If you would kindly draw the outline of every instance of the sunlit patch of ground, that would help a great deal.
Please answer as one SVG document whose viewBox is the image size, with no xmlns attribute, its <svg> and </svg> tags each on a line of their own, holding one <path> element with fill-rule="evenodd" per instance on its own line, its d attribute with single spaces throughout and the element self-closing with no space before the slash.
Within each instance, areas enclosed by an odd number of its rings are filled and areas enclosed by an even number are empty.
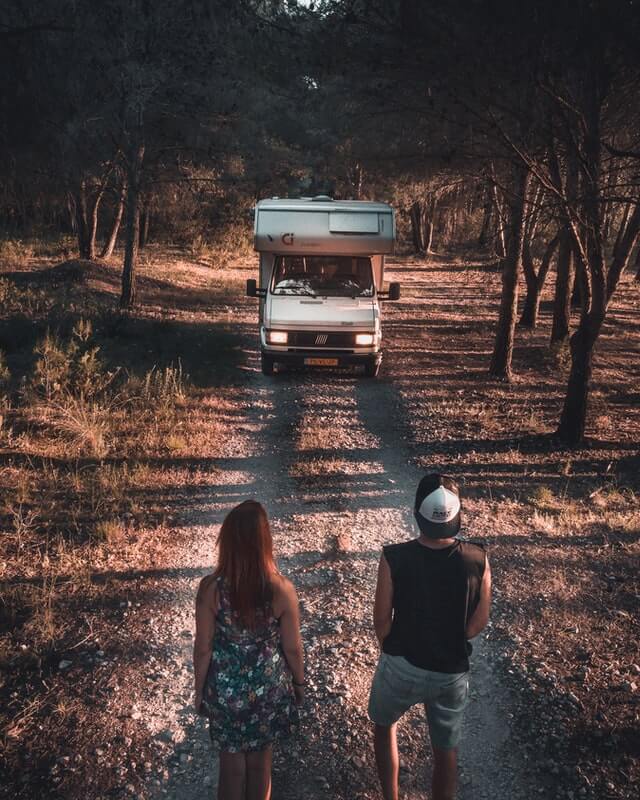
<svg viewBox="0 0 640 800">
<path fill-rule="evenodd" d="M 244 280 L 255 275 L 255 261 L 218 270 L 177 253 L 151 247 L 140 266 L 139 310 L 122 320 L 116 308 L 120 264 L 96 265 L 74 303 L 97 291 L 101 322 L 111 331 L 101 344 L 109 365 L 125 365 L 142 373 L 181 358 L 187 392 L 166 410 L 150 408 L 130 420 L 118 407 L 88 420 L 106 440 L 105 459 L 80 457 L 82 429 L 25 414 L 22 425 L 7 415 L 0 476 L 5 490 L 2 579 L 14 611 L 12 634 L 1 639 L 14 724 L 7 752 L 17 776 L 28 775 L 31 796 L 51 790 L 98 797 L 117 790 L 122 772 L 140 788 L 147 782 L 143 767 L 149 732 L 158 733 L 163 715 L 144 721 L 144 696 L 151 697 L 169 653 L 171 684 L 166 701 L 172 709 L 179 704 L 178 683 L 188 689 L 184 652 L 160 639 L 183 584 L 214 563 L 217 522 L 237 502 L 254 495 L 270 507 L 278 565 L 298 586 L 309 661 L 310 697 L 329 726 L 308 728 L 307 764 L 288 767 L 307 779 L 311 770 L 343 781 L 341 797 L 376 796 L 372 753 L 364 744 L 366 696 L 377 653 L 369 618 L 381 545 L 411 536 L 410 498 L 401 477 L 433 468 L 453 475 L 463 490 L 464 536 L 486 542 L 493 563 L 496 601 L 492 626 L 504 640 L 507 676 L 518 682 L 517 739 L 534 742 L 548 779 L 558 758 L 589 798 L 629 798 L 638 779 L 637 747 L 639 664 L 637 647 L 639 440 L 637 287 L 626 278 L 614 300 L 597 352 L 587 444 L 578 450 L 561 450 L 549 438 L 557 423 L 567 374 L 567 353 L 549 351 L 550 287 L 545 292 L 538 330 L 517 333 L 513 384 L 491 382 L 486 375 L 501 278 L 480 264 L 447 258 L 391 264 L 386 277 L 403 283 L 403 300 L 383 306 L 385 356 L 380 380 L 362 390 L 362 378 L 321 372 L 262 377 L 257 346 L 257 302 L 244 297 Z M 424 726 L 415 714 L 400 729 L 411 761 L 424 764 Z M 88 784 L 72 758 L 81 751 L 93 765 L 97 748 L 104 751 Z M 421 798 L 423 766 L 401 779 L 406 792 Z M 119 733 L 105 748 L 103 727 L 91 722 L 118 719 Z M 381 425 L 370 427 L 372 396 L 381 403 Z M 312 790 L 330 797 L 327 779 Z M 73 662 L 68 672 L 57 667 L 63 655 Z M 42 771 L 25 767 L 26 754 Z M 142 708 L 126 708 L 133 696 Z M 140 753 L 132 769 L 130 752 Z"/>
<path fill-rule="evenodd" d="M 385 359 L 384 373 L 399 387 L 417 455 L 416 462 L 423 470 L 437 469 L 452 475 L 462 489 L 466 535 L 489 544 L 500 611 L 496 611 L 495 624 L 513 644 L 511 657 L 541 728 L 567 730 L 560 740 L 568 747 L 560 757 L 557 741 L 546 757 L 572 764 L 578 784 L 588 796 L 627 798 L 640 775 L 637 734 L 640 657 L 632 627 L 639 609 L 640 586 L 635 565 L 639 557 L 640 436 L 639 367 L 633 354 L 640 351 L 640 328 L 635 322 L 639 291 L 630 274 L 620 283 L 596 351 L 585 446 L 566 450 L 550 439 L 558 424 L 568 373 L 568 352 L 549 349 L 553 281 L 545 289 L 538 328 L 531 332 L 517 328 L 514 355 L 515 380 L 510 384 L 494 382 L 487 375 L 499 299 L 500 275 L 437 258 L 417 269 L 392 265 L 388 278 L 404 283 L 402 303 L 385 305 L 385 337 L 395 357 Z M 615 762 L 602 742 L 614 740 Z"/>
<path fill-rule="evenodd" d="M 301 451 L 336 450 L 371 449 L 377 447 L 378 443 L 375 437 L 370 434 L 358 424 L 357 412 L 338 411 L 331 425 L 327 425 L 327 419 L 322 414 L 318 415 L 311 411 L 306 411 L 300 423 L 296 449 Z"/>
<path fill-rule="evenodd" d="M 328 475 L 349 475 L 380 474 L 384 472 L 384 467 L 380 463 L 364 461 L 351 461 L 330 457 L 319 457 L 304 461 L 296 461 L 290 469 L 290 476 L 301 478 L 313 478 Z"/>
</svg>

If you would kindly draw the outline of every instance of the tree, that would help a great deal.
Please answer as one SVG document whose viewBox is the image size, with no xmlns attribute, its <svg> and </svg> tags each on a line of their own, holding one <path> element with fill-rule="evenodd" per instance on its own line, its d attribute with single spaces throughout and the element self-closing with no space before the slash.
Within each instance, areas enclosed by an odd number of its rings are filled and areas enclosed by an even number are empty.
<svg viewBox="0 0 640 800">
<path fill-rule="evenodd" d="M 576 270 L 581 292 L 581 311 L 579 324 L 570 339 L 571 365 L 567 389 L 557 434 L 567 444 L 579 444 L 585 433 L 594 348 L 600 334 L 610 302 L 640 234 L 640 201 L 626 187 L 617 185 L 613 187 L 602 178 L 604 153 L 623 153 L 609 144 L 613 135 L 620 135 L 620 128 L 615 124 L 616 95 L 623 93 L 628 101 L 632 95 L 638 101 L 638 66 L 635 53 L 625 53 L 611 45 L 626 41 L 627 32 L 638 25 L 638 19 L 621 10 L 612 22 L 609 6 L 597 3 L 585 8 L 582 18 L 572 18 L 573 32 L 579 45 L 573 62 L 555 63 L 544 88 L 550 100 L 555 143 L 548 170 L 533 166 L 540 179 L 560 200 L 576 258 Z M 611 254 L 607 255 L 604 208 L 607 202 L 623 203 L 628 209 L 621 215 Z M 561 162 L 578 164 L 579 179 L 576 194 L 570 180 L 563 178 Z M 621 175 L 626 172 L 624 162 L 614 172 Z"/>
</svg>

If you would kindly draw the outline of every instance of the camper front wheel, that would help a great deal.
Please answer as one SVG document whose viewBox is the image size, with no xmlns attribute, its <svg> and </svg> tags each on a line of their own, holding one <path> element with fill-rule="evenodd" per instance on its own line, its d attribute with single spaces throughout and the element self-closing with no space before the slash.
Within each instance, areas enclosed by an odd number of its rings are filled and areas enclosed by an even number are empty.
<svg viewBox="0 0 640 800">
<path fill-rule="evenodd" d="M 370 359 L 365 363 L 364 372 L 365 377 L 375 377 L 378 375 L 380 367 L 380 361 L 376 359 Z"/>
<path fill-rule="evenodd" d="M 262 374 L 270 376 L 274 374 L 274 362 L 273 358 L 263 353 L 261 355 L 261 364 Z"/>
</svg>

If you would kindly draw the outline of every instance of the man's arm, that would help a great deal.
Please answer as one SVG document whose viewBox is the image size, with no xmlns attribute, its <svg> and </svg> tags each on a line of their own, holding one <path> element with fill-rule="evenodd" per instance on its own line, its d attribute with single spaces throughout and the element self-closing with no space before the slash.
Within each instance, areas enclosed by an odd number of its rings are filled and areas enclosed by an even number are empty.
<svg viewBox="0 0 640 800">
<path fill-rule="evenodd" d="M 467 639 L 475 638 L 485 627 L 489 620 L 491 597 L 491 572 L 488 558 L 485 554 L 485 568 L 480 589 L 480 597 L 478 605 L 468 622 L 466 628 L 466 635 Z"/>
<path fill-rule="evenodd" d="M 392 620 L 393 598 L 393 585 L 389 565 L 383 553 L 380 558 L 374 606 L 374 627 L 377 638 L 381 646 L 384 640 L 391 630 Z"/>
</svg>

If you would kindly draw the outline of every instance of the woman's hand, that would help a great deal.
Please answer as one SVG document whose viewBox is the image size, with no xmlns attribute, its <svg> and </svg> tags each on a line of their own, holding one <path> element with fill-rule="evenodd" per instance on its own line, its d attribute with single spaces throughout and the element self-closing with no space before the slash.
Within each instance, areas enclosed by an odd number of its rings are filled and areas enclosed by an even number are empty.
<svg viewBox="0 0 640 800">
<path fill-rule="evenodd" d="M 299 685 L 293 684 L 294 693 L 296 702 L 296 705 L 300 706 L 304 702 L 305 692 L 305 685 Z"/>
</svg>

